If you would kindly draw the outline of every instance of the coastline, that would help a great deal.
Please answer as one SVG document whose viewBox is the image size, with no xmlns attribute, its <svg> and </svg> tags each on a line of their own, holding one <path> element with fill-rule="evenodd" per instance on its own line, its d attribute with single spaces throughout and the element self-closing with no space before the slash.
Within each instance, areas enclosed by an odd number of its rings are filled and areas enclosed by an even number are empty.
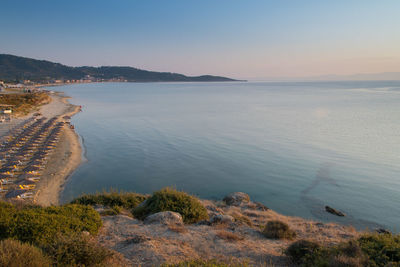
<svg viewBox="0 0 400 267">
<path fill-rule="evenodd" d="M 34 198 L 34 203 L 43 206 L 58 205 L 59 203 L 60 194 L 67 179 L 81 163 L 82 159 L 82 148 L 80 143 L 78 134 L 66 124 L 63 127 L 59 142 L 55 150 L 52 154 L 46 167 L 43 172 L 41 179 L 37 186 L 37 191 Z M 56 104 L 62 104 L 61 113 L 57 115 L 61 118 L 65 116 L 72 116 L 80 111 L 80 107 L 67 102 L 70 97 L 64 95 L 61 93 L 57 93 L 51 96 L 53 105 L 57 102 Z M 48 108 L 47 104 L 40 109 L 42 110 Z"/>
</svg>

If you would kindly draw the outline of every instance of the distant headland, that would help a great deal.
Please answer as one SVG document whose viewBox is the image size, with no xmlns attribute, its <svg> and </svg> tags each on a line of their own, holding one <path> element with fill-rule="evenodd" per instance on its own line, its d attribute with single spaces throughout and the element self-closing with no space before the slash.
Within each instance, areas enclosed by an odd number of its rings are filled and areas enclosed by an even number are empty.
<svg viewBox="0 0 400 267">
<path fill-rule="evenodd" d="M 161 72 L 149 71 L 127 66 L 110 66 L 92 67 L 88 66 L 76 67 L 67 66 L 62 64 L 48 61 L 22 57 L 5 54 L 0 54 L 0 79 L 8 83 L 15 82 L 31 81 L 37 83 L 66 83 L 89 82 L 104 82 L 108 81 L 123 82 L 216 82 L 237 81 L 237 80 L 225 77 L 208 75 L 194 76 L 186 76 L 182 74 L 167 72 Z"/>
</svg>

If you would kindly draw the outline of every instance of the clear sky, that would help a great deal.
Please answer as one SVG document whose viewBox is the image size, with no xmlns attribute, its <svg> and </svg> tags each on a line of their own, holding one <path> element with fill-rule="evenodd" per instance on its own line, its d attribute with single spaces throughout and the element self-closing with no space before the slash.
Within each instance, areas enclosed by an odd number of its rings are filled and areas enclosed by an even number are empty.
<svg viewBox="0 0 400 267">
<path fill-rule="evenodd" d="M 19 0 L 0 0 L 0 52 L 54 61 L 73 66 L 86 65 L 124 65 L 159 71 L 170 71 L 193 75 L 207 74 L 222 75 L 238 78 L 265 77 L 298 77 L 331 74 L 346 74 L 400 71 L 400 0 L 394 0 L 259 0 L 158 0 Z"/>
</svg>

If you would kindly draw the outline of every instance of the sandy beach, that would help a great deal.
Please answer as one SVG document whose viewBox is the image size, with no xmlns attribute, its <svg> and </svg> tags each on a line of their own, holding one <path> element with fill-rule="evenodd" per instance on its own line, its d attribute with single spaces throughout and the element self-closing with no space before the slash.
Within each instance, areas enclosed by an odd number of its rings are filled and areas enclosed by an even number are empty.
<svg viewBox="0 0 400 267">
<path fill-rule="evenodd" d="M 37 190 L 34 200 L 35 203 L 43 206 L 56 205 L 59 203 L 59 199 L 60 193 L 65 182 L 68 177 L 80 164 L 82 151 L 79 139 L 79 137 L 74 130 L 68 127 L 68 125 L 64 125 L 57 147 L 51 156 L 49 161 L 41 177 L 41 181 L 38 183 Z M 80 107 L 73 105 L 68 102 L 68 97 L 58 94 L 52 96 L 53 101 L 49 104 L 42 107 L 41 111 L 43 115 L 51 113 L 55 116 L 72 116 L 80 111 Z"/>
<path fill-rule="evenodd" d="M 69 175 L 78 167 L 81 162 L 82 151 L 78 136 L 73 129 L 69 128 L 68 125 L 64 125 L 58 145 L 51 157 L 42 175 L 37 187 L 37 192 L 34 199 L 34 203 L 44 206 L 57 205 L 59 202 L 60 193 L 65 182 Z M 43 115 L 46 112 L 55 112 L 62 116 L 72 116 L 81 110 L 79 107 L 68 103 L 67 97 L 60 95 L 54 95 L 52 103 L 43 107 L 41 111 Z"/>
<path fill-rule="evenodd" d="M 33 202 L 42 206 L 57 205 L 59 202 L 59 198 L 62 187 L 69 175 L 80 165 L 82 150 L 78 135 L 71 129 L 69 124 L 64 124 L 61 129 L 60 138 L 54 150 L 50 155 L 49 159 L 36 186 L 34 193 Z M 52 100 L 48 104 L 41 106 L 39 110 L 34 110 L 28 115 L 21 117 L 15 117 L 9 122 L 0 124 L 0 137 L 4 136 L 12 129 L 21 123 L 31 118 L 35 112 L 39 112 L 48 119 L 56 117 L 59 122 L 67 121 L 62 117 L 67 116 L 72 116 L 80 111 L 80 107 L 67 102 L 69 97 L 60 92 L 51 92 L 49 94 Z"/>
</svg>

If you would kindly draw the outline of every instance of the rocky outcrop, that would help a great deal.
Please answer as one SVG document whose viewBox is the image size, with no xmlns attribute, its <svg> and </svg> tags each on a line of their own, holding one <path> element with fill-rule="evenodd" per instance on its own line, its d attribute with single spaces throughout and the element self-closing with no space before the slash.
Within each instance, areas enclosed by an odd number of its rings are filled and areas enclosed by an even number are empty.
<svg viewBox="0 0 400 267">
<path fill-rule="evenodd" d="M 305 239 L 320 243 L 327 246 L 333 246 L 341 242 L 357 238 L 359 234 L 354 228 L 335 224 L 325 224 L 295 217 L 286 216 L 279 214 L 259 203 L 251 202 L 246 194 L 240 193 L 232 193 L 223 201 L 200 200 L 210 215 L 210 219 L 191 224 L 183 224 L 182 216 L 175 212 L 166 211 L 150 215 L 144 221 L 123 215 L 103 216 L 103 227 L 98 237 L 99 242 L 106 247 L 116 250 L 124 256 L 131 266 L 139 266 L 148 267 L 159 266 L 166 263 L 175 263 L 200 259 L 218 259 L 218 261 L 238 263 L 239 267 L 243 260 L 249 266 L 292 266 L 288 257 L 282 253 L 293 241 Z M 262 232 L 268 222 L 277 220 L 285 223 L 298 235 L 294 240 L 278 239 L 269 239 L 264 237 Z M 227 206 L 227 202 L 233 204 Z"/>
<path fill-rule="evenodd" d="M 144 223 L 147 224 L 155 224 L 174 225 L 172 224 L 179 225 L 183 225 L 183 221 L 182 216 L 178 213 L 170 211 L 163 211 L 165 212 L 160 212 L 150 215 L 149 216 L 145 218 Z"/>
<path fill-rule="evenodd" d="M 325 209 L 327 212 L 337 216 L 344 217 L 345 215 L 345 214 L 335 209 L 328 206 L 325 206 Z"/>
<path fill-rule="evenodd" d="M 212 217 L 210 221 L 212 223 L 210 224 L 223 223 L 233 223 L 235 220 L 232 216 L 228 215 L 218 214 L 220 215 L 216 215 Z"/>
<path fill-rule="evenodd" d="M 241 204 L 246 204 L 250 202 L 250 198 L 248 194 L 241 192 L 235 192 L 226 196 L 223 200 L 227 205 L 238 206 L 243 205 Z"/>
</svg>

